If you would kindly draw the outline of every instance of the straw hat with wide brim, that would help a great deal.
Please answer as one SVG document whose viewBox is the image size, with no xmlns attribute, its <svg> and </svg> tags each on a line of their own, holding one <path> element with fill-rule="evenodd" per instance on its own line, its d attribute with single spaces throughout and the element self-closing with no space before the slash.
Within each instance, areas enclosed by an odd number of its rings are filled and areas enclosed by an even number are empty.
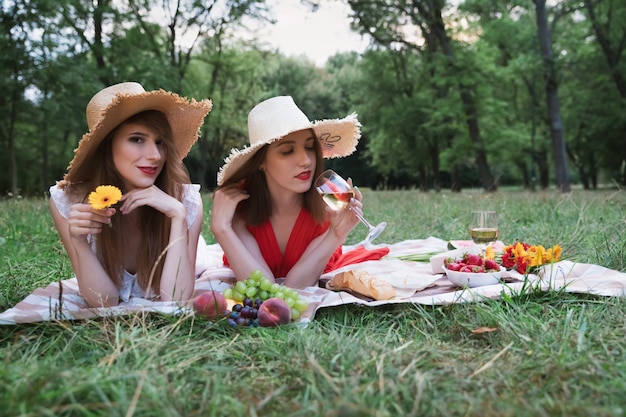
<svg viewBox="0 0 626 417">
<path fill-rule="evenodd" d="M 321 143 L 323 158 L 336 158 L 348 156 L 355 151 L 361 134 L 360 129 L 361 125 L 358 120 L 355 112 L 342 119 L 330 119 L 311 122 L 290 96 L 277 96 L 264 101 L 255 106 L 248 115 L 248 129 L 250 145 L 241 149 L 233 149 L 218 173 L 217 183 L 219 187 L 239 169 L 260 149 L 265 145 L 272 143 L 294 132 L 306 129 L 313 129 L 317 138 Z"/>
<path fill-rule="evenodd" d="M 188 100 L 173 93 L 162 90 L 158 90 L 146 92 L 140 84 L 135 82 L 124 82 L 107 87 L 100 91 L 91 99 L 86 108 L 86 115 L 89 132 L 83 136 L 74 152 L 74 157 L 68 167 L 68 171 L 65 176 L 65 180 L 78 181 L 88 180 L 84 178 L 72 178 L 72 172 L 84 163 L 89 160 L 100 144 L 113 129 L 133 115 L 149 110 L 158 110 L 165 114 L 173 132 L 173 141 L 182 159 L 187 155 L 192 145 L 197 141 L 200 128 L 212 107 L 212 102 L 208 99 L 197 101 L 193 99 Z"/>
</svg>

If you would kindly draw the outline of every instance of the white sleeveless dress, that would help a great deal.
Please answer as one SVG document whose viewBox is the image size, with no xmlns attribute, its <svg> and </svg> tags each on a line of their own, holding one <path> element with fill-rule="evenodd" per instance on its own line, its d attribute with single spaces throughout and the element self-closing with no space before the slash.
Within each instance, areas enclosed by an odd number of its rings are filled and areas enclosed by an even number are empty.
<svg viewBox="0 0 626 417">
<path fill-rule="evenodd" d="M 186 218 L 188 227 L 191 227 L 198 214 L 198 209 L 201 200 L 199 184 L 184 184 L 183 201 L 182 201 L 187 213 Z M 136 274 L 132 274 L 125 270 L 122 279 L 122 287 L 119 291 L 119 296 L 122 301 L 128 302 L 131 297 L 152 298 L 155 296 L 151 291 L 146 295 L 145 291 L 139 286 Z M 67 219 L 71 210 L 72 205 L 81 202 L 76 200 L 72 201 L 67 193 L 55 185 L 49 188 L 51 198 L 61 215 Z M 88 235 L 87 239 L 94 253 L 96 253 L 96 240 L 94 235 Z"/>
</svg>

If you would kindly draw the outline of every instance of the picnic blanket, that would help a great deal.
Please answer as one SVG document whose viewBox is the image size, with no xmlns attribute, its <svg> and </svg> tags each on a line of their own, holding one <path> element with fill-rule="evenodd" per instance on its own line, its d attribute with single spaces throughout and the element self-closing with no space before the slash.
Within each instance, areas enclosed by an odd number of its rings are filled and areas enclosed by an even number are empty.
<svg viewBox="0 0 626 417">
<path fill-rule="evenodd" d="M 501 298 L 505 295 L 513 296 L 528 291 L 559 289 L 569 292 L 592 294 L 602 296 L 626 296 L 626 273 L 613 270 L 597 265 L 576 263 L 566 260 L 542 267 L 538 273 L 523 276 L 514 271 L 506 271 L 503 283 L 473 288 L 460 288 L 451 283 L 444 274 L 434 274 L 430 263 L 401 260 L 401 256 L 447 251 L 447 241 L 434 237 L 424 239 L 408 240 L 392 244 L 374 245 L 373 247 L 389 246 L 390 252 L 384 259 L 346 266 L 321 276 L 319 286 L 305 288 L 298 293 L 310 304 L 297 323 L 305 327 L 314 318 L 316 311 L 322 308 L 350 304 L 357 304 L 371 307 L 397 303 L 413 303 L 427 305 L 441 305 Z M 43 321 L 78 320 L 98 317 L 126 315 L 136 312 L 152 312 L 164 314 L 192 314 L 192 309 L 189 304 L 149 300 L 137 297 L 110 308 L 90 308 L 79 294 L 76 277 L 51 283 L 46 288 L 38 288 L 15 306 L 0 314 L 0 324 L 34 323 Z M 396 290 L 396 297 L 388 300 L 377 301 L 349 292 L 328 290 L 324 286 L 335 274 L 349 269 L 362 269 L 391 283 Z M 198 263 L 195 270 L 199 276 L 196 282 L 195 295 L 210 290 L 224 290 L 235 283 L 233 271 L 223 265 L 222 258 L 223 252 L 218 244 L 207 245 L 202 238 L 198 250 Z M 351 250 L 352 246 L 345 246 L 345 250 Z"/>
</svg>

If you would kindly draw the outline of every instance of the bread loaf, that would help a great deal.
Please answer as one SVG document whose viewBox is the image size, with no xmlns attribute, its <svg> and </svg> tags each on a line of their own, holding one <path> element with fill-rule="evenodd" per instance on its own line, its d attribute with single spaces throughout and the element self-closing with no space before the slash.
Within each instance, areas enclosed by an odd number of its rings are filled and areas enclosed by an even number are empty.
<svg viewBox="0 0 626 417">
<path fill-rule="evenodd" d="M 387 300 L 395 297 L 396 293 L 394 288 L 387 282 L 378 278 L 363 270 L 348 270 L 350 271 L 341 272 L 335 275 L 326 285 L 327 289 L 336 290 L 349 290 L 376 300 Z"/>
</svg>

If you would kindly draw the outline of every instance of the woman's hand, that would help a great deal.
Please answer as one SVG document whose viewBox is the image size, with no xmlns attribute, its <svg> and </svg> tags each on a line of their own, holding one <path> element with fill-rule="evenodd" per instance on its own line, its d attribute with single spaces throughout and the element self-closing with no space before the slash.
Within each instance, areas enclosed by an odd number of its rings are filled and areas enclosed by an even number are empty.
<svg viewBox="0 0 626 417">
<path fill-rule="evenodd" d="M 73 205 L 67 219 L 71 238 L 75 240 L 86 240 L 87 235 L 92 234 L 99 234 L 102 230 L 103 225 L 111 225 L 111 218 L 116 212 L 116 208 L 109 208 L 101 210 L 94 209 L 88 204 L 77 203 Z"/>
<path fill-rule="evenodd" d="M 236 186 L 228 186 L 217 190 L 214 194 L 211 216 L 211 229 L 214 234 L 218 233 L 232 227 L 233 220 L 238 203 L 250 197 L 247 193 Z"/>
<path fill-rule="evenodd" d="M 186 217 L 186 211 L 183 204 L 175 198 L 163 191 L 155 185 L 145 188 L 138 188 L 124 194 L 121 200 L 120 212 L 124 214 L 129 214 L 138 207 L 149 206 L 162 213 L 170 219 Z"/>
</svg>

